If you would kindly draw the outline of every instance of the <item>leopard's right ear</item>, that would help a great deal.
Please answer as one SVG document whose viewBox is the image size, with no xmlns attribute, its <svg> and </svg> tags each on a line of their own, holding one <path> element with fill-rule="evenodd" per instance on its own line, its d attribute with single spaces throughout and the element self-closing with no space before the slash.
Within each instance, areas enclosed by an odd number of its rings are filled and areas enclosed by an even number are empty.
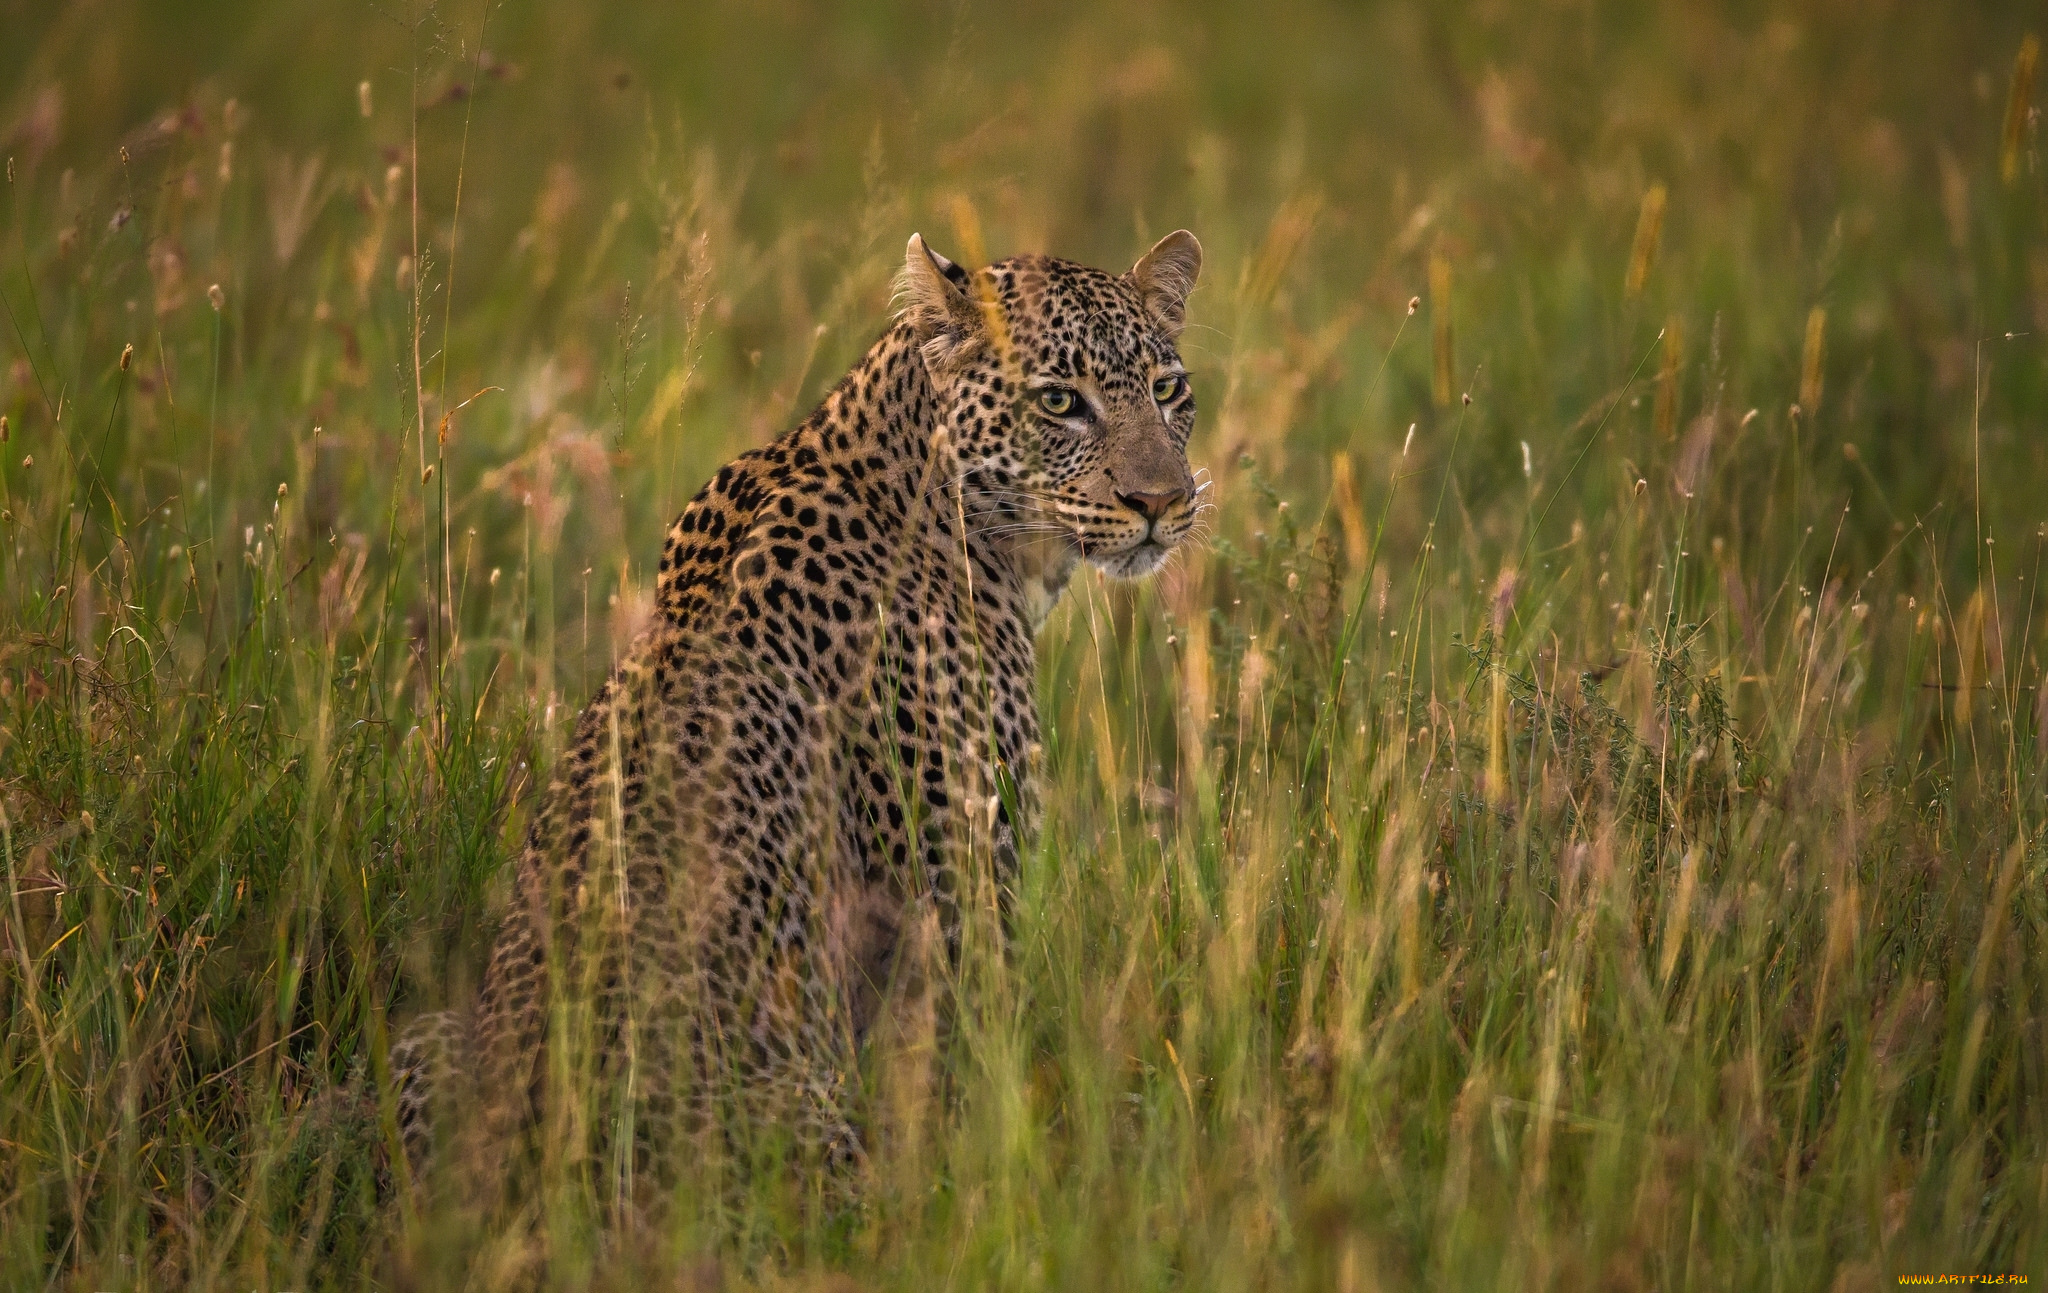
<svg viewBox="0 0 2048 1293">
<path fill-rule="evenodd" d="M 1199 277 L 1202 261 L 1202 248 L 1192 232 L 1182 229 L 1163 237 L 1138 261 L 1128 275 L 1138 289 L 1148 311 L 1172 337 L 1177 337 L 1185 325 L 1185 304 Z"/>
<path fill-rule="evenodd" d="M 916 332 L 929 367 L 937 371 L 960 352 L 981 330 L 980 310 L 970 295 L 971 278 L 965 269 L 930 249 L 919 234 L 913 233 L 908 242 L 905 264 L 895 286 L 901 316 Z"/>
</svg>

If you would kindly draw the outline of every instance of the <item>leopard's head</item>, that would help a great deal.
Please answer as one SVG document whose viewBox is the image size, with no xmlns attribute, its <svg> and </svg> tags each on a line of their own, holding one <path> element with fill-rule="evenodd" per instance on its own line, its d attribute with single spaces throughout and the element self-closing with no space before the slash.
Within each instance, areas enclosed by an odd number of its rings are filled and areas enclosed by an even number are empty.
<svg viewBox="0 0 2048 1293">
<path fill-rule="evenodd" d="M 904 325 L 912 330 L 940 404 L 940 424 L 952 439 L 958 474 L 957 504 L 967 509 L 970 526 L 1014 536 L 1018 544 L 1050 544 L 1115 576 L 1134 577 L 1154 571 L 1193 530 L 1201 503 L 1185 452 L 1196 415 L 1195 397 L 1175 346 L 1202 258 L 1195 236 L 1180 230 L 1162 239 L 1122 276 L 1046 256 L 1018 256 L 972 272 L 942 257 L 913 234 L 900 284 Z"/>
</svg>

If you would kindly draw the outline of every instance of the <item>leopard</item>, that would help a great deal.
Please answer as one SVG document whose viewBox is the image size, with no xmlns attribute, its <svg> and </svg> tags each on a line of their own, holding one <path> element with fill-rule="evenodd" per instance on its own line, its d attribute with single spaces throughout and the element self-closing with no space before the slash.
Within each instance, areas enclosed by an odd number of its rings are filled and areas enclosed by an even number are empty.
<svg viewBox="0 0 2048 1293">
<path fill-rule="evenodd" d="M 578 719 L 530 818 L 505 914 L 470 1008 L 422 1016 L 391 1050 L 399 1139 L 416 1173 L 435 1159 L 439 1123 L 463 1112 L 487 1145 L 545 1142 L 550 1098 L 579 1083 L 606 1094 L 607 1164 L 674 1175 L 687 1130 L 714 1121 L 721 1091 L 815 1162 L 846 1166 L 866 1155 L 853 1092 L 860 1050 L 903 982 L 959 955 L 965 925 L 991 906 L 1006 928 L 1023 851 L 1041 820 L 1037 638 L 1082 562 L 1115 580 L 1151 575 L 1189 538 L 1208 503 L 1187 458 L 1197 402 L 1178 347 L 1203 258 L 1196 236 L 1182 229 L 1163 237 L 1122 274 L 1035 253 L 969 269 L 910 236 L 887 329 L 795 428 L 720 467 L 666 530 L 649 625 L 625 650 Z"/>
</svg>

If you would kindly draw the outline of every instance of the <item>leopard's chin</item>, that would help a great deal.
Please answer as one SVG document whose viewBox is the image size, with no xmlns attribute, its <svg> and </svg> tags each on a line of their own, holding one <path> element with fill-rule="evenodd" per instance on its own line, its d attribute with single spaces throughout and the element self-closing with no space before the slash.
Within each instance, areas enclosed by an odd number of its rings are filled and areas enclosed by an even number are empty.
<svg viewBox="0 0 2048 1293">
<path fill-rule="evenodd" d="M 1122 579 L 1139 579 L 1156 572 L 1165 562 L 1175 545 L 1163 544 L 1152 538 L 1146 538 L 1129 547 L 1113 553 L 1089 554 L 1089 560 L 1102 572 L 1112 577 Z"/>
</svg>

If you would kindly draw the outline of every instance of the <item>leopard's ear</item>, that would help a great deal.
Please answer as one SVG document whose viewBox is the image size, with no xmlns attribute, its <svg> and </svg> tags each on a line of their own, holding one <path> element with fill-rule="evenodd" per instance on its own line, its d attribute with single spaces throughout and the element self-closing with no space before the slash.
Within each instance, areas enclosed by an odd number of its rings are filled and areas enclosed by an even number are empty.
<svg viewBox="0 0 2048 1293">
<path fill-rule="evenodd" d="M 920 340 L 929 365 L 936 369 L 980 331 L 979 311 L 967 292 L 971 281 L 966 270 L 930 249 L 918 233 L 909 238 L 904 267 L 895 285 L 901 317 L 910 323 Z"/>
<path fill-rule="evenodd" d="M 1169 234 L 1157 242 L 1136 264 L 1127 276 L 1139 292 L 1147 310 L 1170 336 L 1177 336 L 1185 324 L 1185 301 L 1198 280 L 1202 259 L 1201 245 L 1191 232 L 1183 229 Z"/>
</svg>

